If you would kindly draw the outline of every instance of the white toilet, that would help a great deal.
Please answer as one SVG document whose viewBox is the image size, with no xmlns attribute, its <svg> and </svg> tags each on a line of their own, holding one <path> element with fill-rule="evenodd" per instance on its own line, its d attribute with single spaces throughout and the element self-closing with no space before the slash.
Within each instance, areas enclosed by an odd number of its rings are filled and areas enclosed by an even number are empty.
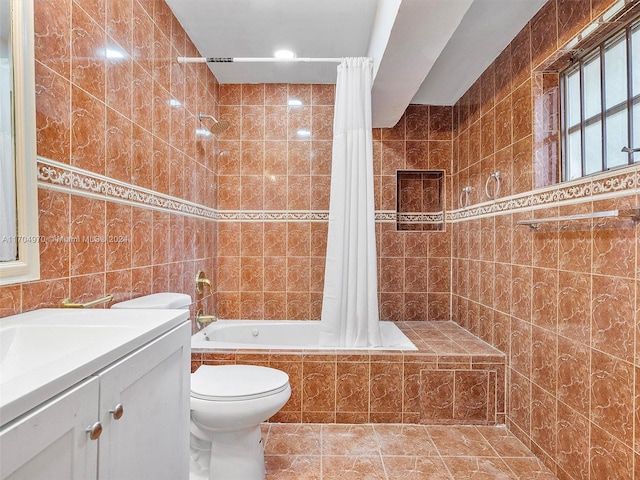
<svg viewBox="0 0 640 480">
<path fill-rule="evenodd" d="M 202 365 L 191 376 L 191 446 L 192 472 L 204 472 L 209 469 L 208 480 L 262 480 L 265 476 L 264 452 L 261 437 L 260 424 L 279 411 L 291 396 L 291 390 L 287 373 L 275 369 L 261 366 L 239 365 L 228 365 L 216 366 Z"/>
<path fill-rule="evenodd" d="M 266 474 L 260 424 L 279 411 L 289 399 L 291 392 L 288 375 L 276 369 L 266 367 L 245 365 L 224 365 L 216 366 L 202 365 L 191 376 L 191 447 L 190 480 L 263 480 Z M 175 293 L 158 293 L 115 304 L 111 308 L 189 308 L 192 299 L 187 295 Z"/>
<path fill-rule="evenodd" d="M 111 306 L 112 309 L 188 309 L 192 301 L 190 295 L 177 293 L 166 292 L 164 293 L 157 293 L 139 297 L 129 300 L 117 303 Z"/>
</svg>

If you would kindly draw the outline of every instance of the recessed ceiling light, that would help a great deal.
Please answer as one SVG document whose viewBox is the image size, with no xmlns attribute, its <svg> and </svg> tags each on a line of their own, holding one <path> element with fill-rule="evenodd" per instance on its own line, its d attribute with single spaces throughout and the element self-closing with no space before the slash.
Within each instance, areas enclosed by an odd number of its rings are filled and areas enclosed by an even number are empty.
<svg viewBox="0 0 640 480">
<path fill-rule="evenodd" d="M 293 51 L 287 50 L 279 50 L 274 53 L 274 57 L 280 59 L 293 59 L 295 58 L 295 54 Z"/>
</svg>

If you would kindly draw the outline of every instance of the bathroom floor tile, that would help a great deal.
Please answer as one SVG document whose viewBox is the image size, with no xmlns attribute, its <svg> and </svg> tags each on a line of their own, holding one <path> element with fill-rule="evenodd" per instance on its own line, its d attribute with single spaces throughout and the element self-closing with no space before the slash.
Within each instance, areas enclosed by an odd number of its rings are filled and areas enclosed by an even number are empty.
<svg viewBox="0 0 640 480">
<path fill-rule="evenodd" d="M 505 463 L 509 466 L 519 480 L 555 480 L 557 477 L 550 472 L 539 459 L 528 457 L 526 458 L 504 458 Z"/>
<path fill-rule="evenodd" d="M 432 427 L 427 427 L 427 430 L 442 456 L 498 456 L 489 443 L 474 426 L 434 426 Z"/>
<path fill-rule="evenodd" d="M 379 445 L 372 425 L 363 424 L 329 424 L 322 427 L 322 455 L 338 455 L 361 456 L 379 454 Z"/>
<path fill-rule="evenodd" d="M 265 448 L 265 454 L 282 455 L 321 455 L 321 429 L 320 425 L 314 424 L 272 424 L 266 437 Z"/>
<path fill-rule="evenodd" d="M 265 460 L 267 472 L 266 480 L 321 480 L 321 457 L 308 455 L 273 455 L 265 454 Z"/>
<path fill-rule="evenodd" d="M 532 453 L 519 441 L 514 441 L 514 437 L 505 427 L 479 426 L 474 428 L 476 428 L 489 443 L 495 452 L 502 457 L 531 457 Z"/>
<path fill-rule="evenodd" d="M 426 479 L 433 480 L 449 480 L 452 478 L 447 468 L 442 459 L 438 457 L 406 456 L 390 456 L 383 458 L 384 465 L 389 479 L 400 480 L 422 480 Z"/>
<path fill-rule="evenodd" d="M 272 424 L 262 424 L 262 429 L 268 480 L 485 480 L 558 480 L 514 435 L 503 426 L 432 426 L 405 424 Z"/>
<path fill-rule="evenodd" d="M 445 457 L 444 460 L 454 479 L 459 480 L 512 480 L 516 478 L 513 473 L 505 463 L 500 458 L 494 457 Z"/>
<path fill-rule="evenodd" d="M 322 456 L 322 480 L 342 480 L 350 478 L 354 479 L 371 480 L 385 480 L 388 478 L 385 472 L 380 455 L 374 456 Z"/>
<path fill-rule="evenodd" d="M 407 455 L 426 457 L 433 457 L 438 456 L 438 452 L 435 446 L 427 432 L 425 427 L 421 425 L 403 424 L 398 425 L 376 424 L 374 429 L 379 445 L 380 451 L 382 456 Z"/>
</svg>

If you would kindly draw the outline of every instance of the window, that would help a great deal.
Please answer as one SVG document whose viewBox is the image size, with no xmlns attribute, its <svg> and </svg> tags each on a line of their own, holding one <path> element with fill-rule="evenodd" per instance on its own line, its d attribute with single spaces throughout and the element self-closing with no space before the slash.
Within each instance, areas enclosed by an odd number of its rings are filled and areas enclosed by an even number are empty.
<svg viewBox="0 0 640 480">
<path fill-rule="evenodd" d="M 640 21 L 636 21 L 582 56 L 568 69 L 561 73 L 561 83 L 563 103 L 562 135 L 563 157 L 563 180 L 570 180 L 622 166 L 629 165 L 640 159 L 640 153 L 626 150 L 640 147 Z"/>
</svg>

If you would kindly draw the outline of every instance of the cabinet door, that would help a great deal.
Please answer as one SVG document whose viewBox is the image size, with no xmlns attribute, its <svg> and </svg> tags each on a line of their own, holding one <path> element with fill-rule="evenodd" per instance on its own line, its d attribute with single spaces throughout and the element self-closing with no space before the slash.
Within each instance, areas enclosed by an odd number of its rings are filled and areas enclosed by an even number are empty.
<svg viewBox="0 0 640 480">
<path fill-rule="evenodd" d="M 155 340 L 107 369 L 100 374 L 100 418 L 104 428 L 99 447 L 99 480 L 179 480 L 188 478 L 189 424 L 190 342 L 191 328 L 188 321 Z M 122 416 L 117 420 L 115 415 L 118 405 L 122 405 Z"/>
<path fill-rule="evenodd" d="M 25 416 L 0 430 L 0 480 L 88 480 L 96 478 L 97 469 L 98 441 L 90 439 L 86 430 L 98 420 L 98 402 L 99 388 L 98 379 L 93 377 L 44 404 Z"/>
</svg>

